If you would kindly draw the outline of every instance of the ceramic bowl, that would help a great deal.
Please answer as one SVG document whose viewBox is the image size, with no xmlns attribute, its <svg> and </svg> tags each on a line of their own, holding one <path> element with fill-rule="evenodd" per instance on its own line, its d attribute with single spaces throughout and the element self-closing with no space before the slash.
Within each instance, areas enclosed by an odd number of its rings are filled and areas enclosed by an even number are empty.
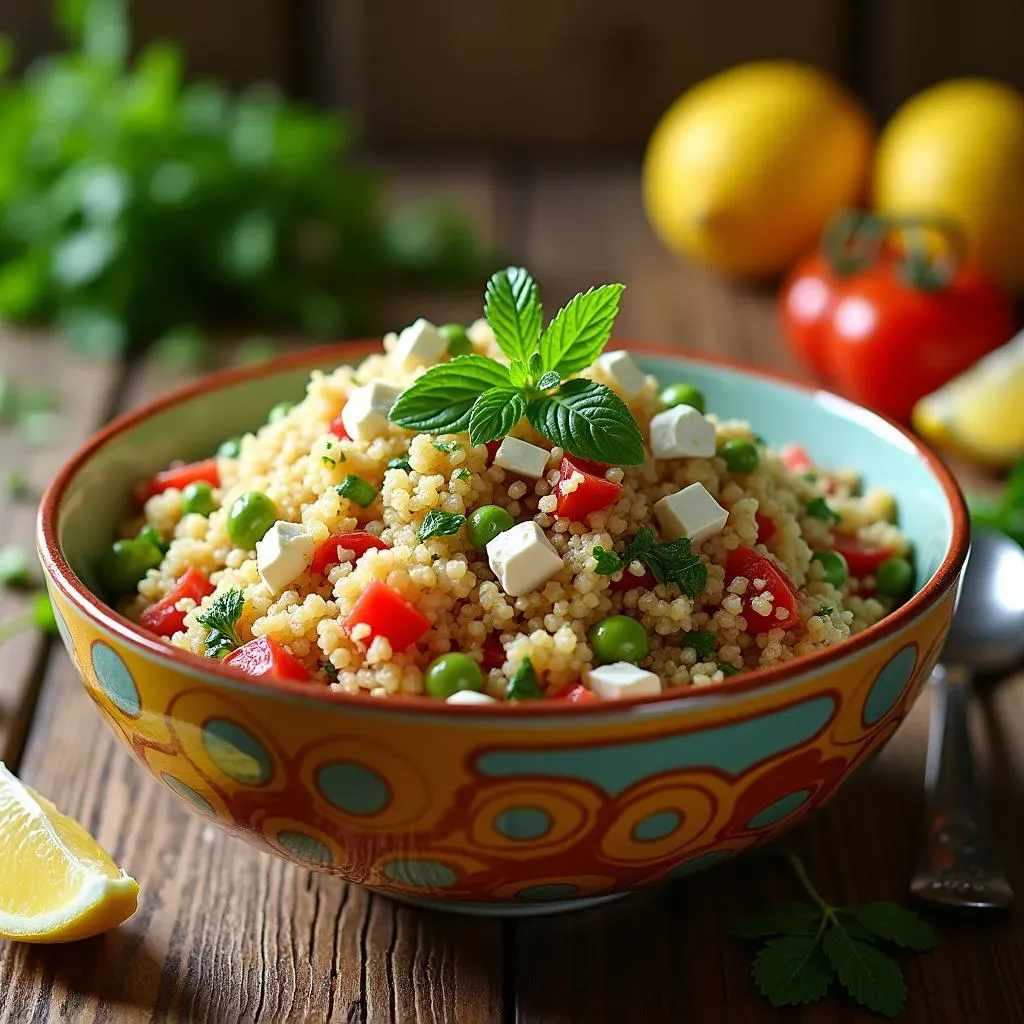
<svg viewBox="0 0 1024 1024">
<path fill-rule="evenodd" d="M 361 358 L 377 344 L 361 343 L 310 351 L 250 369 L 220 374 L 118 419 L 87 444 L 58 474 L 42 504 L 37 539 L 63 639 L 92 699 L 116 735 L 149 772 L 197 814 L 279 856 L 390 894 L 469 912 L 519 913 L 578 906 L 696 871 L 764 844 L 821 807 L 902 722 L 929 674 L 947 631 L 968 543 L 967 517 L 958 487 L 940 461 L 900 428 L 832 394 L 758 373 L 646 346 L 631 346 L 643 368 L 665 383 L 686 379 L 699 386 L 718 415 L 749 419 L 770 444 L 800 441 L 821 464 L 859 467 L 869 484 L 888 488 L 898 499 L 901 526 L 913 540 L 919 577 L 916 594 L 902 608 L 841 646 L 715 685 L 643 699 L 575 706 L 545 701 L 518 707 L 456 706 L 414 698 L 380 701 L 284 681 L 245 680 L 216 663 L 179 651 L 146 634 L 94 596 L 94 568 L 129 502 L 132 485 L 176 459 L 206 458 L 223 438 L 258 427 L 274 403 L 301 395 L 310 371 Z"/>
</svg>

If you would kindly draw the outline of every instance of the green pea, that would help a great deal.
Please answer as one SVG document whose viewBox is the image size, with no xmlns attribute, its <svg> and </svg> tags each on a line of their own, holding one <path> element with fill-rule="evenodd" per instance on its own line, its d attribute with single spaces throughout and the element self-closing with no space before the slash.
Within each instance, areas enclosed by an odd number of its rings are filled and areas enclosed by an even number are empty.
<svg viewBox="0 0 1024 1024">
<path fill-rule="evenodd" d="M 467 521 L 467 534 L 471 544 L 478 549 L 484 549 L 489 542 L 499 535 L 515 525 L 515 521 L 505 508 L 495 505 L 486 505 L 474 509 L 469 515 Z"/>
<path fill-rule="evenodd" d="M 755 444 L 742 439 L 729 439 L 721 447 L 718 454 L 723 458 L 729 470 L 736 473 L 747 474 L 752 472 L 759 466 L 759 457 Z"/>
<path fill-rule="evenodd" d="M 822 567 L 825 581 L 829 583 L 837 589 L 842 587 L 848 579 L 848 565 L 844 556 L 839 552 L 828 550 L 814 552 L 812 560 L 820 563 Z"/>
<path fill-rule="evenodd" d="M 439 657 L 432 662 L 425 675 L 425 684 L 427 692 L 430 696 L 443 700 L 460 691 L 466 690 L 483 691 L 484 682 L 482 672 L 479 664 L 466 654 L 452 652 Z"/>
<path fill-rule="evenodd" d="M 660 392 L 660 399 L 663 406 L 667 409 L 682 405 L 691 406 L 703 414 L 706 408 L 704 396 L 700 390 L 688 383 L 681 382 L 669 385 Z"/>
<path fill-rule="evenodd" d="M 223 441 L 217 450 L 217 455 L 226 458 L 237 458 L 240 453 L 242 438 L 240 434 Z"/>
<path fill-rule="evenodd" d="M 439 332 L 448 342 L 448 355 L 452 357 L 469 354 L 473 351 L 472 345 L 465 327 L 459 324 L 444 324 L 438 328 Z"/>
<path fill-rule="evenodd" d="M 274 423 L 279 421 L 289 414 L 295 403 L 286 401 L 277 404 L 269 411 L 267 422 Z"/>
<path fill-rule="evenodd" d="M 114 594 L 131 593 L 149 569 L 159 566 L 164 555 L 159 547 L 144 539 L 136 538 L 115 541 L 102 561 L 100 568 L 101 579 L 107 590 Z"/>
<path fill-rule="evenodd" d="M 893 556 L 884 560 L 877 568 L 875 574 L 876 587 L 880 592 L 893 596 L 901 596 L 910 588 L 913 582 L 914 574 L 913 568 L 907 559 L 897 556 Z"/>
<path fill-rule="evenodd" d="M 649 648 L 649 641 L 646 629 L 636 620 L 624 614 L 606 618 L 592 627 L 589 636 L 590 646 L 598 662 L 603 663 L 622 661 L 638 663 L 647 655 Z"/>
<path fill-rule="evenodd" d="M 269 497 L 261 492 L 254 491 L 242 494 L 233 503 L 228 513 L 227 526 L 229 536 L 233 544 L 237 547 L 248 550 L 254 549 L 256 544 L 274 524 L 278 517 L 276 505 Z"/>
<path fill-rule="evenodd" d="M 163 552 L 167 552 L 168 544 L 152 524 L 147 523 L 139 532 L 137 539 L 151 544 Z"/>
<path fill-rule="evenodd" d="M 207 516 L 217 507 L 213 495 L 213 489 L 208 482 L 198 481 L 189 484 L 182 490 L 181 501 L 181 509 L 183 514 L 196 513 Z"/>
</svg>

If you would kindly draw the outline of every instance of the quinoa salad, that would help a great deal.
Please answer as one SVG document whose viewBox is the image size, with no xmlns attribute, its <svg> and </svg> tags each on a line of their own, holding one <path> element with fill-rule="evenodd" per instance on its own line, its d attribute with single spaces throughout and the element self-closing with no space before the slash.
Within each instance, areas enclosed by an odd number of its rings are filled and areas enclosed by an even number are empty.
<svg viewBox="0 0 1024 1024">
<path fill-rule="evenodd" d="M 881 619 L 913 590 L 912 554 L 889 493 L 862 487 L 857 470 L 818 467 L 796 443 L 773 449 L 759 435 L 756 408 L 747 419 L 722 419 L 692 384 L 646 376 L 627 351 L 605 351 L 623 287 L 609 284 L 578 295 L 543 328 L 539 292 L 526 270 L 508 267 L 488 283 L 484 317 L 467 327 L 418 321 L 384 338 L 382 351 L 355 365 L 312 374 L 304 395 L 274 407 L 258 431 L 225 441 L 204 461 L 172 466 L 138 486 L 135 505 L 99 568 L 108 600 L 132 619 L 176 648 L 222 661 L 244 675 L 286 677 L 343 692 L 467 703 L 606 700 L 711 684 L 838 644 Z"/>
</svg>

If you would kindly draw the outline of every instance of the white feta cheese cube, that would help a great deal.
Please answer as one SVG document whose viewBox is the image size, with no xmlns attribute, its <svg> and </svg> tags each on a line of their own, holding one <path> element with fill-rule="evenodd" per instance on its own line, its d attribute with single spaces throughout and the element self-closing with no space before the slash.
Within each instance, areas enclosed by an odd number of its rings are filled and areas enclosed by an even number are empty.
<svg viewBox="0 0 1024 1024">
<path fill-rule="evenodd" d="M 301 525 L 278 520 L 256 544 L 257 564 L 259 574 L 274 597 L 281 593 L 308 568 L 312 560 L 315 546 L 313 539 Z"/>
<path fill-rule="evenodd" d="M 624 351 L 612 351 L 599 356 L 598 363 L 602 368 L 614 381 L 614 389 L 623 393 L 628 398 L 636 397 L 645 387 L 647 380 L 646 376 L 635 363 L 628 353 Z"/>
<path fill-rule="evenodd" d="M 342 423 L 348 436 L 353 440 L 367 442 L 386 432 L 389 424 L 388 415 L 390 409 L 401 393 L 400 389 L 394 388 L 380 382 L 373 383 L 353 389 L 349 394 L 341 413 Z"/>
<path fill-rule="evenodd" d="M 540 447 L 511 436 L 506 436 L 497 449 L 493 464 L 516 474 L 536 479 L 543 476 L 546 464 L 550 456 L 550 452 Z"/>
<path fill-rule="evenodd" d="M 447 351 L 447 342 L 436 326 L 424 318 L 420 318 L 401 331 L 391 352 L 391 357 L 400 368 L 409 370 L 422 366 L 429 366 L 441 361 Z"/>
<path fill-rule="evenodd" d="M 653 696 L 660 693 L 662 689 L 660 678 L 656 674 L 638 667 L 628 662 L 616 662 L 595 667 L 584 672 L 584 680 L 587 686 L 601 698 L 611 700 L 629 697 Z"/>
<path fill-rule="evenodd" d="M 468 689 L 458 691 L 454 693 L 446 699 L 446 703 L 458 705 L 476 705 L 497 703 L 496 699 L 483 692 Z"/>
<path fill-rule="evenodd" d="M 653 510 L 663 533 L 670 539 L 689 538 L 694 547 L 720 532 L 726 525 L 728 514 L 701 483 L 694 483 L 654 503 Z"/>
<path fill-rule="evenodd" d="M 515 597 L 522 596 L 539 588 L 563 568 L 563 560 L 534 521 L 528 520 L 512 527 L 491 540 L 485 547 L 490 567 L 507 595 Z"/>
<path fill-rule="evenodd" d="M 714 425 L 696 409 L 690 406 L 681 405 L 659 412 L 650 420 L 650 443 L 653 456 L 661 459 L 691 457 L 711 458 L 716 454 L 716 433 Z"/>
</svg>

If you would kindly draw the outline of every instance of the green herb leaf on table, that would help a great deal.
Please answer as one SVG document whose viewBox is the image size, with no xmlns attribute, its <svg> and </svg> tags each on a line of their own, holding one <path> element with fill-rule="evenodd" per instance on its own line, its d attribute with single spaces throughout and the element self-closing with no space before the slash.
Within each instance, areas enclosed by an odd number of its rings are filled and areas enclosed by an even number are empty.
<svg viewBox="0 0 1024 1024">
<path fill-rule="evenodd" d="M 531 661 L 528 657 L 520 664 L 507 684 L 506 693 L 506 700 L 538 699 L 542 696 L 536 674 Z"/>
<path fill-rule="evenodd" d="M 841 521 L 841 517 L 832 510 L 825 498 L 819 496 L 812 499 L 806 503 L 805 508 L 806 514 L 819 520 L 829 523 L 836 524 Z"/>
<path fill-rule="evenodd" d="M 849 915 L 872 934 L 906 949 L 923 952 L 935 948 L 938 944 L 937 936 L 929 924 L 915 913 L 892 902 L 877 902 L 851 908 L 847 911 L 841 911 L 841 918 Z"/>
<path fill-rule="evenodd" d="M 48 595 L 44 589 L 33 594 L 28 610 L 20 615 L 0 623 L 0 645 L 22 632 L 35 628 L 47 636 L 56 636 L 58 632 L 54 610 Z"/>
<path fill-rule="evenodd" d="M 680 646 L 693 648 L 699 658 L 706 658 L 714 653 L 715 641 L 713 633 L 709 631 L 697 630 L 684 633 L 680 639 Z"/>
<path fill-rule="evenodd" d="M 510 267 L 493 275 L 486 288 L 484 309 L 486 318 L 494 333 L 498 345 L 510 361 L 519 360 L 527 363 L 536 350 L 541 331 L 543 312 L 537 284 L 527 270 L 521 267 Z"/>
<path fill-rule="evenodd" d="M 407 429 L 431 433 L 455 433 L 468 430 L 472 406 L 482 394 L 490 389 L 510 386 L 508 369 L 494 360 L 478 355 L 466 355 L 430 368 L 402 393 L 390 410 L 389 417 L 391 421 Z"/>
<path fill-rule="evenodd" d="M 335 488 L 341 497 L 351 501 L 365 509 L 371 505 L 379 493 L 377 489 L 370 483 L 357 475 L 350 474 Z"/>
<path fill-rule="evenodd" d="M 623 569 L 624 565 L 622 558 L 613 551 L 609 551 L 598 545 L 593 548 L 592 552 L 597 564 L 595 570 L 595 574 L 609 576 Z"/>
<path fill-rule="evenodd" d="M 775 1007 L 813 1003 L 824 997 L 833 979 L 833 970 L 816 936 L 799 934 L 774 938 L 764 946 L 755 959 L 753 967 L 753 977 L 759 989 Z"/>
<path fill-rule="evenodd" d="M 25 587 L 30 583 L 29 560 L 24 550 L 15 546 L 6 546 L 0 549 L 0 586 L 9 587 Z"/>
<path fill-rule="evenodd" d="M 29 486 L 24 476 L 17 469 L 13 469 L 7 472 L 4 483 L 6 492 L 13 501 L 21 501 L 27 497 L 29 493 Z"/>
<path fill-rule="evenodd" d="M 462 514 L 450 513 L 434 509 L 426 513 L 418 532 L 419 541 L 425 541 L 433 537 L 454 535 L 459 531 L 466 521 L 466 517 Z"/>
<path fill-rule="evenodd" d="M 587 368 L 599 355 L 609 339 L 625 286 L 621 284 L 609 284 L 594 288 L 576 296 L 558 312 L 540 339 L 540 351 L 544 369 L 557 371 L 563 378 Z"/>
<path fill-rule="evenodd" d="M 841 926 L 829 928 L 822 941 L 824 950 L 841 984 L 855 1000 L 873 1011 L 893 1018 L 902 1010 L 907 994 L 906 986 L 899 967 L 888 955 L 865 942 L 851 938 Z"/>
<path fill-rule="evenodd" d="M 205 656 L 212 658 L 221 658 L 242 645 L 237 632 L 237 623 L 244 609 L 244 597 L 242 591 L 235 587 L 217 596 L 204 611 L 197 615 L 197 621 L 208 629 L 204 642 Z"/>
<path fill-rule="evenodd" d="M 478 445 L 503 437 L 508 434 L 524 415 L 527 404 L 523 395 L 516 390 L 503 388 L 494 388 L 481 395 L 472 408 L 469 423 L 469 436 L 471 445 Z"/>
<path fill-rule="evenodd" d="M 764 910 L 736 918 L 730 929 L 730 935 L 737 938 L 748 939 L 766 938 L 774 936 L 798 936 L 817 935 L 821 927 L 822 919 L 822 912 L 820 908 L 808 902 L 794 901 L 769 907 Z"/>
</svg>

